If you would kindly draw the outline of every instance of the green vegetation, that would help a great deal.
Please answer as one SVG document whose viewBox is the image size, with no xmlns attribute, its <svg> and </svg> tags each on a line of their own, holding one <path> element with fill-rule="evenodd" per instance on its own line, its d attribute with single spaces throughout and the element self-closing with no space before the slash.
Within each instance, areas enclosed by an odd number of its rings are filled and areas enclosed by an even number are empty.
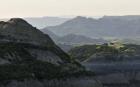
<svg viewBox="0 0 140 87">
<path fill-rule="evenodd" d="M 0 80 L 12 80 L 10 79 L 22 80 L 30 78 L 39 79 L 50 79 L 58 77 L 60 75 L 60 71 L 61 71 L 60 67 L 54 65 L 46 62 L 38 61 L 34 61 L 32 62 L 31 62 L 27 64 L 11 64 L 1 65 L 0 68 Z"/>
<path fill-rule="evenodd" d="M 39 79 L 37 80 L 48 79 L 61 79 L 74 76 L 75 77 L 91 75 L 93 76 L 94 74 L 93 72 L 89 72 L 83 71 L 73 72 L 72 69 L 70 69 L 66 71 L 63 69 L 66 67 L 62 66 L 57 66 L 53 64 L 47 62 L 37 61 L 33 61 L 27 64 L 10 64 L 0 65 L 0 81 L 15 80 L 33 79 Z"/>
<path fill-rule="evenodd" d="M 66 78 L 72 76 L 80 76 L 82 74 L 88 74 L 87 72 L 83 71 L 84 66 L 83 68 L 81 65 L 81 64 L 75 61 L 74 60 L 74 59 L 68 59 L 70 60 L 63 59 L 61 59 L 65 62 L 59 65 L 56 65 L 49 62 L 45 62 L 40 60 L 38 60 L 29 53 L 31 52 L 28 52 L 28 48 L 33 48 L 37 49 L 48 50 L 53 52 L 57 54 L 58 56 L 61 55 L 60 57 L 65 58 L 66 56 L 70 57 L 66 54 L 64 54 L 60 52 L 57 51 L 60 49 L 52 48 L 53 47 L 48 48 L 40 47 L 29 44 L 13 43 L 1 43 L 0 46 L 0 58 L 4 59 L 2 60 L 8 61 L 8 63 L 0 65 L 0 79 L 1 81 L 8 80 L 16 80 L 33 79 L 40 79 L 38 80 L 45 79 L 62 78 Z M 80 69 L 81 67 L 81 71 Z"/>
<path fill-rule="evenodd" d="M 103 59 L 106 60 L 118 61 L 122 61 L 122 59 L 127 58 L 133 58 L 131 57 L 135 58 L 137 55 L 137 57 L 140 56 L 140 46 L 138 45 L 134 45 L 130 44 L 128 45 L 122 44 L 118 46 L 118 44 L 111 43 L 111 44 L 95 45 L 87 45 L 76 47 L 70 50 L 69 53 L 71 56 L 79 60 L 80 61 L 84 61 L 89 59 L 90 58 L 97 60 Z"/>
<path fill-rule="evenodd" d="M 5 44 L 1 43 L 0 46 L 0 58 L 4 58 L 3 59 L 8 61 L 12 63 L 16 63 L 27 62 L 33 61 L 35 59 L 26 49 L 24 45 L 16 44 L 18 43 L 3 43 Z"/>
<path fill-rule="evenodd" d="M 94 53 L 96 53 L 96 49 L 97 45 L 83 45 L 85 46 L 75 47 L 75 48 L 70 50 L 69 53 L 71 56 L 72 57 L 77 59 L 81 61 L 86 60 L 84 59 L 89 57 Z"/>
</svg>

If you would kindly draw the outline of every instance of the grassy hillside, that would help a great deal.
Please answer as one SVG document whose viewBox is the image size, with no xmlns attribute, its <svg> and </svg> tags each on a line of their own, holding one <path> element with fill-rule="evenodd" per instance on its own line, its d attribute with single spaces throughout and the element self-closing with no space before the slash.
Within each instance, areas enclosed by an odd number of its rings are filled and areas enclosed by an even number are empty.
<svg viewBox="0 0 140 87">
<path fill-rule="evenodd" d="M 76 47 L 75 48 L 70 50 L 69 53 L 71 56 L 81 61 L 88 61 L 86 60 L 90 61 L 89 60 L 93 61 L 97 60 L 112 61 L 122 61 L 126 59 L 124 58 L 129 59 L 136 58 L 140 57 L 140 46 L 138 45 L 128 44 L 130 45 L 111 43 L 110 44 L 96 45 L 87 45 Z"/>
</svg>

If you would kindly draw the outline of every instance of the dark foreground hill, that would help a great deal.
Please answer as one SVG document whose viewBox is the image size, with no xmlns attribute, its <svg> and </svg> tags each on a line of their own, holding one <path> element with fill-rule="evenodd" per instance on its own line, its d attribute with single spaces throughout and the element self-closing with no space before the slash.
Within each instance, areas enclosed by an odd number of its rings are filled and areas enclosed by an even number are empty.
<svg viewBox="0 0 140 87">
<path fill-rule="evenodd" d="M 65 62 L 71 62 L 71 60 L 70 57 L 64 52 L 56 45 L 55 44 L 48 35 L 44 34 L 40 31 L 39 30 L 33 27 L 29 24 L 27 22 L 21 19 L 18 18 L 12 19 L 7 22 L 0 22 L 0 44 L 4 44 L 3 49 L 4 47 L 7 47 L 7 49 L 8 49 L 8 46 L 9 46 L 9 48 L 11 48 L 13 51 L 14 45 L 11 44 L 7 46 L 5 46 L 7 43 L 14 43 L 14 44 L 25 44 L 25 46 L 30 47 L 31 49 L 24 49 L 24 50 L 27 50 L 29 52 L 31 51 L 31 53 L 30 54 L 32 54 L 32 56 L 36 57 L 36 58 L 39 58 L 39 59 L 42 58 L 44 56 L 44 57 L 49 57 L 45 59 L 48 59 L 48 62 L 49 62 L 49 60 L 55 63 L 57 63 L 61 61 L 62 64 L 65 61 Z M 50 55 L 56 56 L 50 59 L 48 59 L 50 57 L 47 55 L 46 54 L 48 53 Z M 47 53 L 44 53 L 44 55 L 40 55 L 38 53 L 48 52 Z M 8 57 L 10 57 L 11 55 L 10 55 L 7 53 Z M 21 47 L 18 47 L 18 45 L 17 45 L 17 47 L 19 49 L 21 48 L 22 49 Z M 55 61 L 55 62 L 53 60 L 56 60 L 57 59 L 57 60 L 60 60 L 60 61 Z M 37 52 L 39 48 L 41 49 L 39 50 L 40 52 Z M 39 47 L 36 50 L 35 47 Z M 14 50 L 18 52 L 16 48 Z M 23 45 L 20 45 L 23 46 L 23 48 L 25 47 Z M 14 54 L 14 53 L 11 53 L 11 54 Z M 3 57 L 1 57 L 1 60 Z M 10 45 L 12 45 L 11 47 Z M 12 55 L 13 57 L 14 55 Z M 8 60 L 7 62 L 9 62 Z M 11 51 L 11 50 L 8 50 Z M 53 58 L 56 58 L 56 59 Z M 12 47 L 13 46 L 13 48 Z M 44 48 L 42 49 L 42 48 Z M 7 52 L 7 50 L 6 51 Z M 43 51 L 41 52 L 41 51 Z M 19 54 L 17 53 L 17 54 Z M 41 56 L 43 56 L 41 57 Z M 13 59 L 11 58 L 11 59 Z M 43 50 L 44 49 L 44 50 Z M 2 50 L 3 51 L 3 50 Z M 4 55 L 5 56 L 5 55 Z M 51 56 L 50 56 L 51 57 Z"/>
</svg>

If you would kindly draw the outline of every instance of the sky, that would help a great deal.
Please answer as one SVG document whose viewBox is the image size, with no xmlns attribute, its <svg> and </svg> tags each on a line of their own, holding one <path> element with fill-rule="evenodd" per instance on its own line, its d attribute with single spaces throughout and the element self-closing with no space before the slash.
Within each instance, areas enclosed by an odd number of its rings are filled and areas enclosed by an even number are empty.
<svg viewBox="0 0 140 87">
<path fill-rule="evenodd" d="M 77 15 L 84 16 L 96 16 L 113 15 L 140 15 L 140 0 L 0 0 L 0 18 L 20 17 L 34 17 L 51 16 L 79 16 Z"/>
</svg>

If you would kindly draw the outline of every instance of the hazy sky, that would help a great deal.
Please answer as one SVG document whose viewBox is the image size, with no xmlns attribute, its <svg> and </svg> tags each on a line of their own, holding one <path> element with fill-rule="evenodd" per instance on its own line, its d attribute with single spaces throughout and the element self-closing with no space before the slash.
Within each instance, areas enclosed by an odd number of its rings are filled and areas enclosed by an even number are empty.
<svg viewBox="0 0 140 87">
<path fill-rule="evenodd" d="M 30 17 L 47 16 L 57 16 L 74 15 L 79 15 L 94 16 L 111 15 L 139 15 L 140 13 L 140 0 L 0 0 L 0 18 L 17 17 Z"/>
</svg>

